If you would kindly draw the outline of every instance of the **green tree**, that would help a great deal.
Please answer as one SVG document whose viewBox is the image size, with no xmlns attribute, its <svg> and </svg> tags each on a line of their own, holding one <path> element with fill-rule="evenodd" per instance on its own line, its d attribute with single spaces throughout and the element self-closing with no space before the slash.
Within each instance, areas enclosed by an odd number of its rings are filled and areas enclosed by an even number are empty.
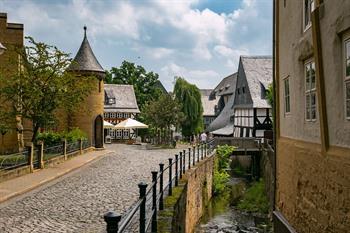
<svg viewBox="0 0 350 233">
<path fill-rule="evenodd" d="M 36 138 L 39 128 L 44 127 L 56 121 L 55 111 L 59 109 L 70 111 L 79 103 L 84 100 L 91 90 L 93 83 L 93 77 L 87 76 L 75 76 L 72 72 L 65 72 L 71 63 L 70 55 L 63 52 L 56 47 L 40 42 L 36 42 L 32 37 L 25 37 L 28 41 L 28 45 L 21 49 L 16 50 L 20 59 L 20 71 L 8 78 L 0 75 L 0 98 L 2 101 L 2 106 L 8 106 L 9 108 L 1 108 L 0 111 L 5 111 L 9 113 L 8 116 L 14 119 L 17 116 L 28 119 L 33 123 L 33 133 L 32 142 Z"/>
<path fill-rule="evenodd" d="M 105 81 L 110 84 L 126 84 L 133 85 L 138 105 L 142 112 L 144 108 L 145 104 L 149 101 L 158 99 L 162 93 L 157 83 L 159 82 L 158 80 L 159 76 L 157 73 L 151 72 L 147 72 L 142 66 L 138 65 L 136 66 L 133 62 L 123 61 L 121 67 L 112 67 L 110 71 L 107 73 Z"/>
<path fill-rule="evenodd" d="M 157 132 L 159 131 L 164 132 L 170 132 L 171 126 L 178 126 L 184 119 L 184 114 L 180 111 L 181 105 L 169 95 L 161 95 L 159 99 L 154 101 L 148 102 L 145 106 L 144 110 L 141 115 L 142 117 L 149 126 Z"/>
<path fill-rule="evenodd" d="M 182 103 L 181 111 L 185 114 L 185 120 L 181 123 L 182 135 L 187 136 L 200 133 L 203 129 L 203 109 L 201 101 L 201 95 L 199 90 L 197 86 L 189 83 L 185 79 L 178 77 L 175 84 L 174 88 L 174 92 L 175 98 L 179 103 Z"/>
</svg>

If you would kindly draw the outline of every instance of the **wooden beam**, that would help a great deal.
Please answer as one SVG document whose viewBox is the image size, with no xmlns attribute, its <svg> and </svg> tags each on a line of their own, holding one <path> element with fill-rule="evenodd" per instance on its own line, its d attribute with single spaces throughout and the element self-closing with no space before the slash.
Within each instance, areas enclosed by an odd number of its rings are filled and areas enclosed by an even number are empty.
<svg viewBox="0 0 350 233">
<path fill-rule="evenodd" d="M 317 5 L 315 9 L 311 14 L 312 18 L 312 35 L 313 43 L 314 55 L 316 70 L 316 79 L 318 107 L 319 112 L 320 124 L 320 129 L 322 149 L 323 153 L 327 151 L 329 147 L 329 135 L 328 131 L 327 112 L 325 85 L 323 65 L 322 48 L 321 40 L 320 19 L 319 15 L 320 9 Z"/>
</svg>

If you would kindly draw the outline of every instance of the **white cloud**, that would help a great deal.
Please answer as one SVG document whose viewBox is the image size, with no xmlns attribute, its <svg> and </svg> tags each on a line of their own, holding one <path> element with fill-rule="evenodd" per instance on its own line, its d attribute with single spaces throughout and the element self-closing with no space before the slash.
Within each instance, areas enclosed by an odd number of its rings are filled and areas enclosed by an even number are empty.
<svg viewBox="0 0 350 233">
<path fill-rule="evenodd" d="M 173 83 L 169 81 L 171 80 L 173 81 L 175 76 L 183 77 L 184 78 L 189 82 L 195 84 L 200 88 L 212 88 L 214 84 L 215 86 L 219 77 L 221 76 L 215 71 L 213 70 L 204 70 L 194 69 L 194 70 L 186 68 L 186 67 L 178 65 L 177 64 L 173 62 L 161 68 L 161 77 L 166 78 L 163 80 L 170 80 L 167 82 L 165 82 L 166 87 L 171 90 Z"/>
<path fill-rule="evenodd" d="M 148 69 L 163 74 L 162 80 L 166 80 L 169 88 L 174 75 L 181 75 L 202 87 L 213 88 L 225 76 L 234 72 L 237 67 L 239 55 L 260 54 L 271 54 L 271 29 L 267 29 L 272 25 L 270 0 L 241 0 L 241 6 L 230 13 L 219 13 L 211 9 L 196 9 L 201 0 L 187 0 L 109 1 L 81 0 L 63 1 L 38 1 L 32 0 L 0 1 L 1 11 L 8 12 L 9 21 L 14 22 L 24 23 L 26 35 L 31 35 L 39 41 L 57 45 L 65 51 L 74 53 L 78 48 L 83 33 L 82 28 L 85 23 L 88 27 L 88 36 L 95 53 L 103 66 L 108 69 L 125 59 L 135 60 Z M 183 67 L 177 64 L 185 64 Z"/>
</svg>

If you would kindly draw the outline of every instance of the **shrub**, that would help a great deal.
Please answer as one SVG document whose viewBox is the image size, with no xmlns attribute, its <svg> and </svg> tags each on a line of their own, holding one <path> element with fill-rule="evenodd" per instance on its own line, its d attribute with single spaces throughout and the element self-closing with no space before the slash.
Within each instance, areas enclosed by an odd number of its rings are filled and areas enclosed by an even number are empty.
<svg viewBox="0 0 350 233">
<path fill-rule="evenodd" d="M 47 147 L 48 147 L 56 145 L 60 143 L 62 138 L 62 135 L 60 133 L 56 132 L 53 132 L 49 131 L 47 132 L 39 133 L 37 137 L 36 138 L 37 141 L 43 141 L 46 148 Z"/>
<path fill-rule="evenodd" d="M 87 137 L 86 133 L 79 129 L 79 128 L 75 128 L 71 130 L 72 131 L 66 132 L 64 133 L 63 138 L 66 138 L 67 142 L 75 142 L 79 140 L 80 139 L 86 139 Z"/>
<path fill-rule="evenodd" d="M 268 213 L 269 207 L 269 203 L 267 197 L 265 193 L 265 185 L 263 179 L 260 179 L 258 182 L 254 182 L 250 188 L 249 187 L 241 200 L 237 206 L 238 209 L 247 211 L 251 212 Z"/>
<path fill-rule="evenodd" d="M 218 146 L 217 150 L 216 151 L 216 155 L 214 167 L 213 185 L 213 189 L 214 195 L 219 195 L 217 194 L 223 193 L 226 187 L 226 183 L 228 182 L 230 176 L 226 170 L 229 166 L 230 156 L 232 152 L 233 152 L 235 148 L 231 146 L 225 145 L 223 146 Z"/>
<path fill-rule="evenodd" d="M 66 132 L 54 132 L 50 131 L 41 133 L 40 132 L 36 138 L 36 141 L 43 141 L 45 146 L 45 147 L 49 147 L 54 146 L 60 143 L 61 143 L 62 139 L 65 138 L 66 138 L 67 142 L 71 143 L 74 142 L 78 141 L 80 139 L 86 139 L 87 137 L 86 133 L 82 131 L 78 128 L 74 128 L 73 130 Z"/>
</svg>

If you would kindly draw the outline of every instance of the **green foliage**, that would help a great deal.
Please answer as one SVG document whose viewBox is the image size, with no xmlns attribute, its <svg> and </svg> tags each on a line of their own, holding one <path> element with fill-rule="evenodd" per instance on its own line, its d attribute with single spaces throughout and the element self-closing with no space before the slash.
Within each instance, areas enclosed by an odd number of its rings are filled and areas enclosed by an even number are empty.
<svg viewBox="0 0 350 233">
<path fill-rule="evenodd" d="M 214 195 L 217 195 L 223 193 L 226 188 L 226 183 L 228 182 L 230 175 L 225 171 L 223 171 L 219 172 L 219 171 L 215 169 L 214 171 L 213 182 L 213 189 Z"/>
<path fill-rule="evenodd" d="M 16 53 L 14 64 L 20 63 L 21 70 L 10 77 L 0 76 L 0 96 L 3 106 L 9 106 L 9 108 L 0 108 L 0 110 L 9 112 L 12 118 L 19 116 L 30 120 L 33 125 L 33 135 L 32 142 L 36 138 L 39 128 L 54 124 L 56 120 L 55 110 L 60 109 L 71 110 L 89 94 L 93 84 L 92 77 L 82 76 L 77 77 L 72 72 L 65 72 L 71 63 L 71 59 L 68 54 L 63 52 L 56 47 L 40 42 L 36 42 L 32 37 L 25 37 L 28 41 L 28 45 L 20 49 L 14 49 Z"/>
<path fill-rule="evenodd" d="M 267 197 L 265 193 L 265 185 L 263 179 L 260 179 L 258 182 L 254 182 L 250 188 L 249 187 L 241 200 L 237 206 L 238 209 L 247 211 L 251 212 L 268 213 L 269 207 L 269 203 Z"/>
<path fill-rule="evenodd" d="M 86 139 L 87 137 L 86 133 L 85 133 L 78 128 L 75 128 L 70 131 L 66 132 L 55 132 L 47 131 L 49 132 L 38 133 L 36 140 L 39 141 L 43 141 L 45 146 L 45 147 L 49 147 L 54 146 L 60 143 L 64 138 L 66 139 L 68 143 L 76 142 L 80 139 Z"/>
<path fill-rule="evenodd" d="M 268 87 L 268 89 L 266 91 L 266 96 L 268 101 L 272 108 L 273 110 L 274 102 L 274 93 L 273 86 L 271 83 Z"/>
<path fill-rule="evenodd" d="M 78 128 L 75 128 L 71 130 L 72 131 L 66 132 L 64 133 L 63 136 L 67 141 L 68 142 L 75 142 L 79 140 L 80 139 L 85 139 L 87 138 L 87 134 Z"/>
<path fill-rule="evenodd" d="M 62 134 L 58 132 L 54 132 L 48 131 L 49 132 L 38 133 L 36 140 L 39 141 L 43 141 L 45 147 L 50 147 L 58 144 L 61 143 L 62 138 Z"/>
<path fill-rule="evenodd" d="M 215 195 L 217 195 L 223 193 L 226 188 L 226 185 L 228 181 L 230 176 L 226 170 L 229 166 L 230 156 L 232 152 L 233 152 L 235 148 L 231 146 L 225 145 L 221 146 L 218 146 L 216 151 L 216 155 L 214 167 L 213 186 L 213 190 Z"/>
<path fill-rule="evenodd" d="M 201 99 L 201 94 L 197 86 L 189 83 L 185 79 L 178 77 L 175 84 L 174 88 L 174 92 L 175 98 L 179 103 L 182 103 L 181 111 L 185 114 L 185 120 L 181 123 L 182 134 L 185 136 L 190 136 L 194 134 L 197 134 L 203 131 L 203 109 Z"/>
<path fill-rule="evenodd" d="M 229 167 L 230 157 L 230 156 L 235 149 L 235 147 L 226 145 L 221 145 L 223 146 L 218 146 L 216 152 L 218 160 L 218 170 L 221 171 L 228 168 Z"/>
<path fill-rule="evenodd" d="M 126 84 L 133 85 L 138 105 L 142 112 L 144 109 L 144 107 L 147 102 L 153 100 L 157 100 L 162 93 L 162 92 L 158 85 L 159 79 L 158 81 L 159 76 L 157 73 L 151 72 L 147 72 L 142 66 L 138 65 L 136 66 L 133 62 L 123 61 L 121 67 L 112 67 L 108 73 L 107 71 L 105 82 L 111 84 Z"/>
<path fill-rule="evenodd" d="M 142 114 L 143 118 L 147 124 L 154 128 L 164 129 L 168 129 L 172 126 L 176 126 L 183 121 L 184 117 L 182 112 L 180 112 L 181 105 L 169 95 L 162 95 L 159 99 L 147 103 Z"/>
</svg>

